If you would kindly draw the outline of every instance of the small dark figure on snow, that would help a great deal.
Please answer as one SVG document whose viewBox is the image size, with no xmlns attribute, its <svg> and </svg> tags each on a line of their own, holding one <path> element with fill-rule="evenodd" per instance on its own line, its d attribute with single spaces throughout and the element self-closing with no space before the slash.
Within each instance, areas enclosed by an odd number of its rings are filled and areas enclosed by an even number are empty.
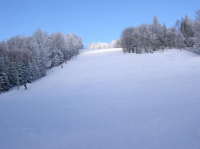
<svg viewBox="0 0 200 149">
<path fill-rule="evenodd" d="M 24 84 L 25 90 L 27 90 L 27 88 L 26 84 Z"/>
</svg>

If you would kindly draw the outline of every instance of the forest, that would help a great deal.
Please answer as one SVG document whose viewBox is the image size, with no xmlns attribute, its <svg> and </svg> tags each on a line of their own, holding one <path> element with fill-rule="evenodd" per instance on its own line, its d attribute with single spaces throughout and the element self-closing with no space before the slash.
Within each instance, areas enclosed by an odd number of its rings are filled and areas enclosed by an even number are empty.
<svg viewBox="0 0 200 149">
<path fill-rule="evenodd" d="M 55 66 L 61 65 L 65 61 L 70 60 L 73 56 L 77 56 L 79 53 L 79 49 L 83 49 L 83 43 L 82 38 L 74 34 L 68 34 L 66 35 L 60 32 L 52 33 L 50 36 L 46 31 L 42 31 L 39 27 L 33 35 L 28 37 L 24 36 L 18 36 L 10 38 L 9 40 L 0 42 L 0 93 L 7 91 L 11 88 L 18 85 L 23 85 L 27 83 L 30 83 L 46 75 L 46 70 Z"/>
<path fill-rule="evenodd" d="M 138 53 L 147 52 L 147 53 L 155 51 L 160 49 L 173 48 L 183 49 L 191 51 L 200 54 L 200 10 L 198 10 L 197 12 L 196 10 L 195 20 L 193 20 L 186 15 L 185 18 L 176 21 L 175 25 L 172 27 L 168 28 L 165 24 L 161 25 L 157 16 L 154 16 L 152 24 L 141 24 L 140 26 L 134 27 L 128 27 L 123 30 L 121 34 L 120 41 L 121 46 L 123 49 L 124 53 L 129 52 Z"/>
</svg>

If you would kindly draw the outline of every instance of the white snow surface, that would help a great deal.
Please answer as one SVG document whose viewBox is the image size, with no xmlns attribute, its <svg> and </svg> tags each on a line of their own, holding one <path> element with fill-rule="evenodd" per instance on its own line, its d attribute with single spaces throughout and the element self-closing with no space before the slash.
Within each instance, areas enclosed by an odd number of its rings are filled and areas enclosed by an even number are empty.
<svg viewBox="0 0 200 149">
<path fill-rule="evenodd" d="M 82 50 L 79 56 L 74 58 L 66 64 L 64 64 L 64 68 L 56 67 L 49 71 L 47 76 L 35 82 L 28 85 L 28 90 L 24 90 L 23 85 L 18 92 L 15 88 L 8 92 L 0 95 L 0 149 L 200 149 L 200 56 L 190 52 L 177 50 L 176 49 L 154 52 L 154 54 L 124 54 L 121 49 L 97 49 L 95 50 Z"/>
</svg>

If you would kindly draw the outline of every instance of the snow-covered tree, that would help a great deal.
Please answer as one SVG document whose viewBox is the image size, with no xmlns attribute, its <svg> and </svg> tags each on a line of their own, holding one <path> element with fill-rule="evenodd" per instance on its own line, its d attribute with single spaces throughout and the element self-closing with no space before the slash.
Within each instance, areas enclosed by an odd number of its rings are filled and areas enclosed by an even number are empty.
<svg viewBox="0 0 200 149">
<path fill-rule="evenodd" d="M 163 43 L 162 45 L 163 33 L 163 29 L 161 24 L 160 24 L 157 16 L 154 16 L 153 23 L 151 28 L 152 36 L 153 40 L 152 41 L 153 44 L 152 45 L 154 50 L 156 50 L 162 47 Z"/>
<path fill-rule="evenodd" d="M 196 10 L 196 14 L 195 18 L 196 16 L 194 24 L 195 36 L 194 40 L 195 42 L 195 48 L 199 49 L 200 52 L 200 8 L 197 12 Z"/>
<path fill-rule="evenodd" d="M 28 37 L 22 36 L 16 36 L 9 39 L 10 40 L 0 42 L 0 92 L 7 90 L 12 87 L 17 85 L 17 76 L 19 76 L 19 84 L 24 85 L 22 84 L 30 83 L 35 80 L 42 77 L 46 75 L 46 66 L 47 62 L 52 61 L 54 65 L 62 64 L 64 60 L 68 60 L 74 56 L 79 55 L 79 49 L 83 49 L 83 43 L 82 38 L 75 34 L 71 34 L 65 35 L 60 32 L 54 33 L 49 36 L 47 32 L 43 31 L 39 28 L 33 33 L 33 35 Z"/>
<path fill-rule="evenodd" d="M 177 35 L 175 40 L 176 46 L 177 48 L 182 49 L 184 46 L 184 37 L 182 33 L 182 32 L 179 31 Z"/>
<path fill-rule="evenodd" d="M 121 44 L 120 40 L 112 40 L 112 42 L 110 43 L 105 43 L 99 42 L 97 43 L 93 42 L 92 45 L 90 42 L 89 49 L 102 49 L 117 48 L 121 48 Z"/>
<path fill-rule="evenodd" d="M 163 27 L 163 34 L 162 45 L 165 47 L 169 46 L 168 45 L 168 37 L 169 35 L 168 30 L 164 22 Z"/>
<path fill-rule="evenodd" d="M 147 24 L 143 24 L 138 27 L 139 31 L 139 37 L 140 43 L 140 47 L 144 49 L 145 51 L 145 52 L 149 53 L 151 48 L 151 42 L 152 44 L 151 38 L 151 34 Z"/>
<path fill-rule="evenodd" d="M 195 34 L 193 26 L 193 22 L 188 16 L 187 14 L 185 17 L 185 18 L 181 23 L 181 31 L 185 39 L 185 46 L 189 47 L 193 47 L 194 43 L 194 36 Z"/>
<path fill-rule="evenodd" d="M 0 73 L 0 77 L 1 81 L 0 79 L 1 85 L 0 84 L 1 89 L 0 87 L 0 92 L 4 92 L 9 90 L 10 86 L 10 85 L 7 74 L 7 73 L 3 71 L 1 72 Z"/>
<path fill-rule="evenodd" d="M 169 48 L 174 47 L 175 47 L 175 41 L 176 35 L 176 31 L 175 27 L 172 27 L 168 29 L 168 32 L 167 43 L 169 47 Z"/>
<path fill-rule="evenodd" d="M 39 27 L 33 35 L 33 40 L 35 40 L 34 44 L 35 42 L 34 48 L 37 56 L 35 57 L 37 64 L 38 62 L 38 67 L 41 72 L 42 76 L 45 76 L 46 74 L 46 64 L 48 60 L 48 59 L 47 55 L 48 57 L 49 47 L 49 36 L 47 32 L 43 31 L 42 31 Z"/>
</svg>

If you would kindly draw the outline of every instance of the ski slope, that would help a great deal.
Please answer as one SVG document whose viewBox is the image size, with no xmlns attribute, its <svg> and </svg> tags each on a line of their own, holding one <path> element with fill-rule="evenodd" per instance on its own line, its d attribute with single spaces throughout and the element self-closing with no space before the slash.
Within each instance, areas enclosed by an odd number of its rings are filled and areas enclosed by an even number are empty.
<svg viewBox="0 0 200 149">
<path fill-rule="evenodd" d="M 49 71 L 47 76 L 33 83 L 28 85 L 28 90 L 24 90 L 23 85 L 18 92 L 16 88 L 6 93 L 0 95 L 0 149 L 200 149 L 200 56 L 186 51 L 182 51 L 174 49 L 170 50 L 154 52 L 154 54 L 123 54 L 122 49 L 102 49 L 100 50 L 82 50 L 79 56 L 74 58 L 66 64 L 64 64 L 64 68 L 56 67 Z"/>
</svg>

